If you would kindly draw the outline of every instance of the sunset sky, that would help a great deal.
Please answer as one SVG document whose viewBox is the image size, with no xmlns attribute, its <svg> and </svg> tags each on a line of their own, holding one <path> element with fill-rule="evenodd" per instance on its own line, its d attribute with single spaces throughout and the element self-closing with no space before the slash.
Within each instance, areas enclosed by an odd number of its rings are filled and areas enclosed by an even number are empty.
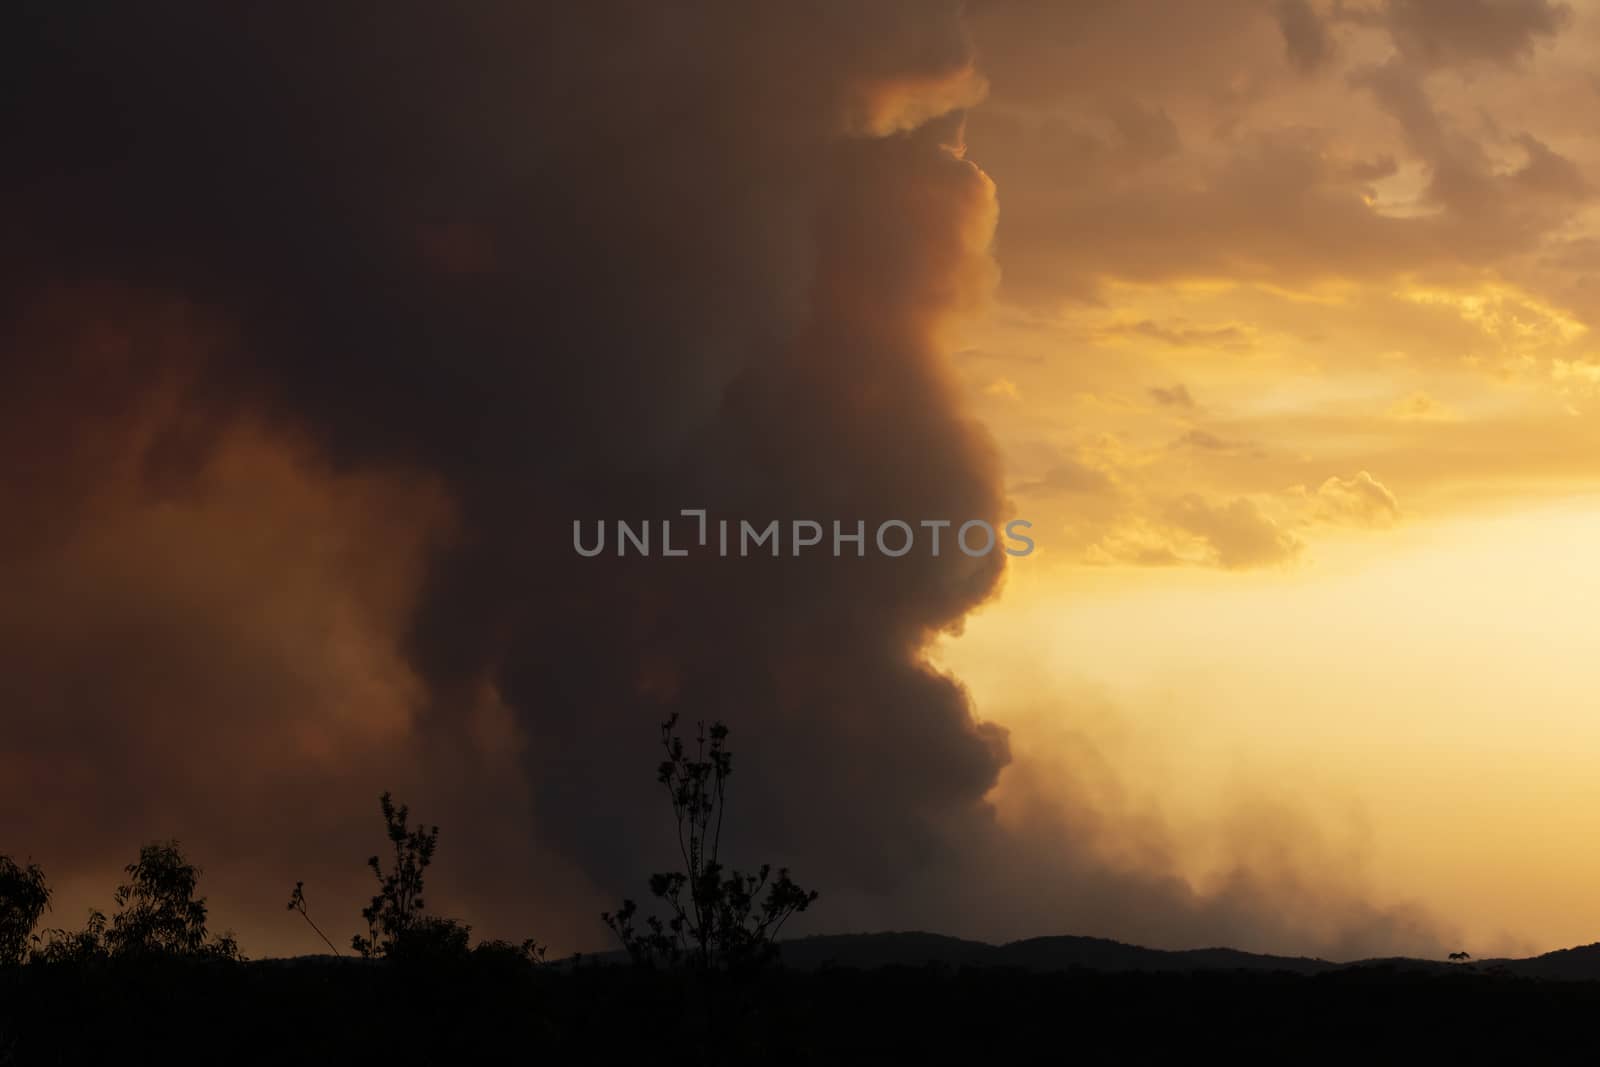
<svg viewBox="0 0 1600 1067">
<path fill-rule="evenodd" d="M 4 35 L 18 167 L 5 177 L 0 417 L 0 852 L 38 859 L 59 889 L 51 924 L 75 926 L 146 839 L 180 837 L 204 869 L 215 920 L 255 956 L 315 950 L 282 906 L 296 880 L 344 939 L 356 926 L 384 788 L 442 827 L 435 902 L 486 936 L 538 936 L 559 951 L 605 947 L 597 917 L 671 855 L 652 778 L 654 725 L 670 712 L 731 723 L 739 854 L 786 863 L 824 895 L 801 931 L 923 928 L 992 939 L 1063 933 L 1325 955 L 1531 953 L 1600 939 L 1600 633 L 1590 623 L 1600 575 L 1600 3 L 1541 0 L 1266 0 L 907 3 L 405 6 L 315 19 L 175 4 L 170 21 L 22 4 Z M 1021 559 L 577 559 L 571 522 L 673 516 L 687 506 L 738 519 L 1027 518 L 1038 550 Z"/>
<path fill-rule="evenodd" d="M 1595 939 L 1600 865 L 1585 846 L 1600 826 L 1600 785 L 1589 769 L 1600 742 L 1599 643 L 1587 617 L 1600 581 L 1600 453 L 1595 440 L 1600 357 L 1590 325 L 1600 307 L 1596 198 L 1600 7 L 1475 1 L 1467 3 L 1107 5 L 1068 16 L 996 5 L 971 17 L 988 93 L 967 120 L 968 155 L 997 183 L 999 290 L 993 308 L 964 334 L 955 360 L 975 407 L 1002 445 L 1013 509 L 1043 524 L 1040 555 L 1012 566 L 1003 592 L 942 655 L 1026 752 L 1103 773 L 1120 819 L 1157 819 L 1180 867 L 1201 878 L 1245 852 L 1348 879 L 1381 900 L 1419 902 L 1464 944 L 1543 949 Z"/>
</svg>

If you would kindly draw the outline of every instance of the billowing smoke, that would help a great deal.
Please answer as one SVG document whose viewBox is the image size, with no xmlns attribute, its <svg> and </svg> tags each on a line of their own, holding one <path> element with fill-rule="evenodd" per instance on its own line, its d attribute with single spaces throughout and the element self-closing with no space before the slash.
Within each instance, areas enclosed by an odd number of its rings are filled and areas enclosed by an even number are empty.
<svg viewBox="0 0 1600 1067">
<path fill-rule="evenodd" d="M 962 153 L 959 108 L 980 94 L 956 4 L 872 4 L 290 5 L 144 4 L 83 13 L 50 3 L 14 5 L 6 20 L 5 333 L 0 379 L 0 580 L 0 796 L 9 850 L 35 855 L 85 899 L 144 837 L 178 835 L 208 869 L 217 913 L 259 951 L 300 946 L 278 899 L 297 877 L 353 919 L 378 789 L 392 787 L 445 829 L 439 867 L 448 902 L 486 933 L 536 933 L 566 948 L 598 943 L 596 914 L 665 857 L 651 747 L 656 723 L 672 712 L 733 723 L 738 764 L 733 853 L 787 862 L 836 902 L 831 926 L 935 925 L 967 933 L 1074 930 L 1086 922 L 1162 940 L 1228 935 L 1270 892 L 1200 903 L 1176 880 L 1074 858 L 1081 813 L 1000 827 L 985 800 L 1009 760 L 1006 731 L 978 720 L 960 684 L 923 662 L 925 644 L 997 590 L 1003 556 L 578 557 L 571 523 L 669 518 L 696 507 L 719 519 L 1005 520 L 998 461 L 984 431 L 962 415 L 943 362 L 944 331 L 992 286 L 993 186 Z"/>
</svg>

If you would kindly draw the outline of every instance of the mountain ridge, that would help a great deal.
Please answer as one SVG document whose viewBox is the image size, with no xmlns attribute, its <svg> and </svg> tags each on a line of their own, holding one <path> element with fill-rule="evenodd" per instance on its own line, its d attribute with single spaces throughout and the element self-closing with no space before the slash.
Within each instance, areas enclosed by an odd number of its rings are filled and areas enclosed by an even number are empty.
<svg viewBox="0 0 1600 1067">
<path fill-rule="evenodd" d="M 806 970 L 834 967 L 865 969 L 894 966 L 994 967 L 1038 971 L 1089 970 L 1109 973 L 1233 971 L 1284 972 L 1310 976 L 1348 970 L 1381 968 L 1438 972 L 1495 973 L 1534 978 L 1600 980 L 1600 942 L 1566 948 L 1526 958 L 1489 958 L 1459 962 L 1409 957 L 1378 957 L 1341 961 L 1253 952 L 1222 946 L 1181 949 L 1158 949 L 1086 935 L 1047 935 L 996 944 L 924 931 L 887 931 L 867 933 L 814 935 L 781 942 L 784 964 Z M 583 954 L 582 960 L 600 962 L 621 961 L 622 952 Z"/>
<path fill-rule="evenodd" d="M 1087 935 L 1047 935 L 996 944 L 925 931 L 884 931 L 867 933 L 814 935 L 780 942 L 784 965 L 801 970 L 844 968 L 867 970 L 888 967 L 977 967 L 1044 972 L 1079 970 L 1108 973 L 1177 973 L 1226 972 L 1289 973 L 1308 977 L 1339 972 L 1386 969 L 1418 972 L 1495 974 L 1538 979 L 1600 981 L 1600 942 L 1564 948 L 1525 958 L 1495 957 L 1458 962 L 1410 957 L 1375 957 L 1344 961 L 1253 952 L 1222 946 L 1181 949 L 1158 949 Z M 628 959 L 620 949 L 553 959 L 550 965 L 563 969 L 590 964 L 618 964 Z M 341 961 L 350 964 L 376 962 L 321 954 L 268 958 L 252 962 L 276 965 Z"/>
</svg>

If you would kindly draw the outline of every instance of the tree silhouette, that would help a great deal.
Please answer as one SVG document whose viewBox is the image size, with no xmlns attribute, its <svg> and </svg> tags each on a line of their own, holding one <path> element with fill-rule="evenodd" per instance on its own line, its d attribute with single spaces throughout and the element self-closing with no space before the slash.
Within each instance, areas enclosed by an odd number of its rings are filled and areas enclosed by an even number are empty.
<svg viewBox="0 0 1600 1067">
<path fill-rule="evenodd" d="M 378 883 L 378 891 L 361 913 L 367 924 L 367 934 L 352 936 L 351 947 L 363 958 L 384 958 L 406 963 L 449 963 L 473 959 L 522 964 L 542 963 L 546 949 L 531 938 L 518 944 L 499 940 L 485 941 L 469 951 L 471 927 L 454 919 L 424 914 L 424 873 L 433 861 L 439 834 L 439 826 L 410 828 L 408 806 L 395 804 L 391 794 L 386 791 L 379 798 L 386 834 L 393 853 L 390 869 L 386 871 L 379 856 L 368 857 L 367 864 Z M 286 907 L 299 913 L 331 949 L 334 944 L 310 918 L 302 882 L 297 882 Z"/>
<path fill-rule="evenodd" d="M 207 911 L 205 900 L 194 896 L 201 870 L 184 859 L 178 841 L 150 843 L 141 848 L 138 861 L 124 868 L 129 880 L 117 888 L 113 897 L 119 909 L 104 930 L 104 945 L 110 955 L 164 954 L 239 959 L 238 947 L 230 933 L 211 938 L 206 929 Z"/>
<path fill-rule="evenodd" d="M 657 776 L 671 800 L 683 870 L 653 874 L 649 883 L 652 894 L 666 905 L 669 917 L 647 916 L 643 931 L 634 925 L 639 905 L 626 898 L 618 910 L 600 916 L 636 963 L 674 965 L 686 962 L 701 969 L 743 967 L 765 963 L 776 955 L 776 940 L 786 920 L 818 899 L 817 892 L 804 890 L 792 881 L 785 867 L 774 878 L 769 864 L 752 874 L 724 870 L 720 862 L 720 841 L 733 758 L 725 746 L 729 731 L 724 723 L 698 724 L 693 756 L 675 731 L 679 716 L 673 715 L 660 726 L 661 739 L 666 757 L 658 766 Z"/>
<path fill-rule="evenodd" d="M 408 828 L 408 806 L 394 804 L 391 794 L 386 791 L 380 796 L 380 806 L 386 825 L 386 833 L 393 850 L 393 868 L 386 874 L 376 854 L 366 861 L 379 884 L 379 891 L 361 912 L 368 925 L 368 935 L 354 935 L 351 947 L 365 958 L 385 956 L 417 922 L 425 904 L 422 896 L 424 871 L 431 864 L 440 828 L 422 826 L 415 830 Z"/>
<path fill-rule="evenodd" d="M 59 928 L 48 930 L 43 946 L 36 951 L 36 958 L 45 963 L 69 964 L 79 964 L 106 957 L 107 953 L 105 937 L 107 925 L 107 917 L 97 909 L 91 908 L 84 928 L 79 931 L 69 931 Z"/>
<path fill-rule="evenodd" d="M 22 963 L 36 939 L 33 930 L 49 905 L 51 893 L 42 870 L 35 864 L 20 866 L 8 856 L 0 855 L 0 965 L 13 965 Z"/>
</svg>

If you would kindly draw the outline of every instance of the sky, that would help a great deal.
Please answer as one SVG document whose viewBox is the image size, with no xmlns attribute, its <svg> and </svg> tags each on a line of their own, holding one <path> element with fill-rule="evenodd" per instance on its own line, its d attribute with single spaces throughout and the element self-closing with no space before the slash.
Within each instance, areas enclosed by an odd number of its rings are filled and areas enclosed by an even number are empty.
<svg viewBox="0 0 1600 1067">
<path fill-rule="evenodd" d="M 1600 532 L 1600 352 L 1595 349 L 1600 5 L 1524 0 L 651 4 L 612 3 L 238 12 L 199 3 L 96 15 L 22 3 L 4 17 L 17 164 L 5 175 L 0 422 L 0 611 L 0 850 L 39 861 L 58 888 L 51 923 L 74 927 L 146 840 L 177 837 L 204 870 L 214 918 L 254 956 L 313 951 L 319 942 L 282 907 L 297 880 L 325 930 L 355 933 L 385 788 L 443 829 L 429 900 L 486 936 L 537 937 L 559 951 L 605 947 L 599 916 L 672 857 L 652 745 L 666 715 L 727 720 L 736 762 L 730 847 L 741 864 L 784 863 L 823 895 L 799 932 L 920 928 L 993 939 L 1076 932 L 1172 948 L 1216 945 L 1327 956 L 1531 953 L 1594 940 L 1600 921 L 1595 724 L 1592 535 Z M 1028 519 L 1037 549 L 1029 556 L 579 557 L 572 523 L 669 519 L 685 507 L 730 520 Z"/>
<path fill-rule="evenodd" d="M 967 119 L 968 154 L 997 182 L 996 303 L 966 332 L 955 358 L 974 406 L 1001 444 L 1012 508 L 1042 524 L 1040 555 L 1011 567 L 1005 588 L 940 655 L 1019 741 L 1038 729 L 1041 761 L 1066 747 L 1103 769 L 1126 815 L 1160 820 L 1188 877 L 1204 880 L 1258 849 L 1314 870 L 1332 864 L 1372 899 L 1412 902 L 1432 915 L 1441 936 L 1504 952 L 1593 941 L 1595 789 L 1582 769 L 1595 744 L 1594 641 L 1584 620 L 1599 573 L 1591 548 L 1600 519 L 1595 460 L 1595 139 L 1600 10 L 1586 4 L 1418 2 L 1359 4 L 1081 5 L 1068 12 L 1009 5 L 973 8 L 972 31 L 989 92 Z M 1240 827 L 1278 821 L 1283 840 Z"/>
</svg>

